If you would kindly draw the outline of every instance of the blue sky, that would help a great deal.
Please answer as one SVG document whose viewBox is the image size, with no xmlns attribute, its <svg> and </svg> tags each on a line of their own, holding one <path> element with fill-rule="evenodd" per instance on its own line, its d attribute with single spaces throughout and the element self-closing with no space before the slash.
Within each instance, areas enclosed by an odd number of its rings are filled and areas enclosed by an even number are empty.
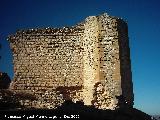
<svg viewBox="0 0 160 120">
<path fill-rule="evenodd" d="M 88 16 L 94 15 L 98 15 L 102 13 L 106 12 L 110 15 L 120 17 L 127 21 L 129 30 L 129 35 L 131 54 L 132 71 L 134 90 L 135 99 L 134 103 L 136 104 L 133 106 L 149 114 L 160 114 L 160 61 L 160 21 L 160 6 L 160 0 L 0 0 L 0 44 L 2 44 L 2 48 L 0 51 L 0 55 L 3 57 L 0 61 L 0 71 L 8 73 L 11 78 L 13 78 L 13 73 L 12 56 L 8 41 L 6 39 L 9 34 L 13 34 L 19 29 L 35 28 L 40 27 L 40 28 L 49 27 L 55 27 L 70 26 L 82 21 Z"/>
</svg>

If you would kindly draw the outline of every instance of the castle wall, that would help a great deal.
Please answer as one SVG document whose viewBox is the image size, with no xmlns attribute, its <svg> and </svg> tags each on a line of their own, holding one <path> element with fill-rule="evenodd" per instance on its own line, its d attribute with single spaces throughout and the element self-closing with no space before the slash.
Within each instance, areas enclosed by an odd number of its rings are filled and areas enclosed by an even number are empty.
<svg viewBox="0 0 160 120">
<path fill-rule="evenodd" d="M 94 17 L 90 16 L 92 17 L 88 17 L 85 22 L 85 27 L 83 41 L 84 50 L 83 59 L 83 63 L 84 67 L 83 72 L 84 88 L 83 92 L 84 96 L 84 103 L 87 105 L 92 105 L 93 96 L 94 90 L 94 84 L 101 79 L 99 79 L 99 52 L 98 48 L 99 44 L 98 40 L 99 30 L 98 24 L 97 17 L 93 16 Z"/>
<path fill-rule="evenodd" d="M 82 76 L 81 78 L 82 69 L 81 65 L 82 57 L 81 53 L 82 51 L 81 46 L 79 41 L 81 40 L 81 36 L 83 29 L 80 29 L 76 30 L 76 28 L 71 29 L 67 28 L 56 30 L 52 33 L 50 28 L 41 31 L 39 30 L 40 33 L 35 32 L 34 30 L 29 33 L 25 32 L 23 35 L 23 32 L 22 32 L 14 37 L 14 42 L 10 44 L 13 49 L 14 55 L 14 72 L 15 70 L 14 78 L 13 89 L 17 90 L 36 91 L 50 89 L 55 89 L 60 86 L 81 86 L 82 84 Z M 48 31 L 46 30 L 50 31 L 47 33 L 42 33 Z"/>
<path fill-rule="evenodd" d="M 128 105 L 132 106 L 134 103 L 133 104 L 134 99 L 133 90 L 132 75 L 131 68 L 130 51 L 129 45 L 128 34 L 128 29 L 127 24 L 123 21 L 119 20 L 118 23 L 118 31 L 119 45 L 120 51 L 119 49 L 120 63 L 121 76 L 122 80 L 121 78 L 121 83 L 122 93 L 125 98 L 126 101 Z"/>
<path fill-rule="evenodd" d="M 62 94 L 64 100 L 70 99 L 74 101 L 83 101 L 85 105 L 93 105 L 100 109 L 114 109 L 118 106 L 118 101 L 117 96 L 123 96 L 126 101 L 131 105 L 133 101 L 133 92 L 131 76 L 131 70 L 128 39 L 127 29 L 126 31 L 127 24 L 124 24 L 123 20 L 110 16 L 106 14 L 103 14 L 99 16 L 92 16 L 88 17 L 85 21 L 77 25 L 72 27 L 56 28 L 36 29 L 24 30 L 18 32 L 14 35 L 10 36 L 9 39 L 14 58 L 14 79 L 11 86 L 11 89 L 17 91 L 24 91 L 28 92 L 33 93 L 37 95 L 43 99 L 43 94 L 46 94 L 46 91 L 51 91 L 58 95 Z M 58 101 L 55 98 L 51 99 L 52 93 L 49 96 L 50 101 Z"/>
<path fill-rule="evenodd" d="M 120 96 L 122 94 L 121 83 L 120 63 L 119 52 L 119 45 L 118 31 L 118 27 L 117 18 L 111 17 L 105 14 L 100 16 L 99 16 L 98 20 L 99 32 L 99 55 L 99 63 L 100 67 L 99 74 L 100 78 L 99 79 L 100 82 L 98 84 L 100 83 L 103 88 L 103 90 L 101 90 L 100 94 L 97 95 L 96 98 L 97 99 L 95 103 L 97 107 L 102 109 L 109 108 L 114 108 L 118 101 L 116 98 L 116 96 Z"/>
</svg>

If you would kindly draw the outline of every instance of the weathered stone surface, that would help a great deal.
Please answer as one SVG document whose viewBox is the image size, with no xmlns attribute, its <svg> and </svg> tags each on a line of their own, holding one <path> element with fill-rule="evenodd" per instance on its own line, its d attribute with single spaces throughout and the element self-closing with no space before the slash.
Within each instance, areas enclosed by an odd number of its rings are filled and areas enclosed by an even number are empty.
<svg viewBox="0 0 160 120">
<path fill-rule="evenodd" d="M 83 101 L 85 105 L 93 105 L 100 109 L 114 109 L 118 107 L 118 102 L 117 96 L 123 96 L 124 100 L 127 104 L 125 105 L 132 106 L 133 104 L 133 92 L 131 76 L 131 69 L 128 40 L 127 25 L 123 20 L 115 17 L 112 17 L 106 14 L 103 14 L 99 16 L 91 16 L 86 18 L 84 22 L 71 27 L 57 28 L 34 29 L 24 30 L 18 31 L 15 35 L 11 35 L 8 40 L 10 41 L 10 45 L 13 53 L 14 61 L 13 59 L 14 67 L 14 79 L 12 82 L 10 89 L 17 91 L 23 91 L 29 93 L 34 93 L 36 97 L 39 97 L 43 102 L 39 103 L 39 108 L 43 108 L 48 102 L 53 108 L 52 103 L 61 103 L 57 105 L 59 105 L 65 100 L 79 101 Z M 31 102 L 22 102 L 29 106 L 34 106 Z M 62 99 L 57 98 L 56 96 L 62 96 Z M 47 91 L 51 91 L 48 94 Z"/>
</svg>

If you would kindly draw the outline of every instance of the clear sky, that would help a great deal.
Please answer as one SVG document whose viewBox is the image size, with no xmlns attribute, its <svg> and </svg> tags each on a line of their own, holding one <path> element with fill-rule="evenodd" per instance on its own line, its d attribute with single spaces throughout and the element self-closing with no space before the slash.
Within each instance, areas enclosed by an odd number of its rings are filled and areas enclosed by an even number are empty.
<svg viewBox="0 0 160 120">
<path fill-rule="evenodd" d="M 13 74 L 12 55 L 7 38 L 8 34 L 13 34 L 19 29 L 33 28 L 42 27 L 55 27 L 70 26 L 82 21 L 88 16 L 94 15 L 98 15 L 105 12 L 112 16 L 117 16 L 122 18 L 127 21 L 129 30 L 129 35 L 131 54 L 132 69 L 134 90 L 135 99 L 134 103 L 135 103 L 134 107 L 139 109 L 149 114 L 160 114 L 160 1 L 158 0 L 0 0 L 0 44 L 2 44 L 2 47 L 0 51 L 0 56 L 3 56 L 0 60 L 0 71 L 8 73 L 11 78 L 13 78 Z"/>
</svg>

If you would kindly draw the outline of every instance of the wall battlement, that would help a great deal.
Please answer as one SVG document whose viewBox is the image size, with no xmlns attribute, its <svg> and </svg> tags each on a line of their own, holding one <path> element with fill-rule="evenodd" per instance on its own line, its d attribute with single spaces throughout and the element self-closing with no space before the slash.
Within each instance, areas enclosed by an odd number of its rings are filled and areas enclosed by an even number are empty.
<svg viewBox="0 0 160 120">
<path fill-rule="evenodd" d="M 71 27 L 57 28 L 33 29 L 19 31 L 14 35 L 9 36 L 10 46 L 12 50 L 13 54 L 14 72 L 14 78 L 10 87 L 13 91 L 22 91 L 33 94 L 41 99 L 41 103 L 37 105 L 37 101 L 33 106 L 33 102 L 28 102 L 30 106 L 40 108 L 46 107 L 44 104 L 48 104 L 54 108 L 56 104 L 59 105 L 65 100 L 79 101 L 83 101 L 85 105 L 93 105 L 97 108 L 102 109 L 115 109 L 118 105 L 118 101 L 117 96 L 122 96 L 129 107 L 133 105 L 133 89 L 131 75 L 131 67 L 129 51 L 128 35 L 127 24 L 122 20 L 118 18 L 110 16 L 106 14 L 103 14 L 99 16 L 91 16 L 86 18 L 84 22 Z M 26 104 L 24 101 L 21 103 Z"/>
</svg>

